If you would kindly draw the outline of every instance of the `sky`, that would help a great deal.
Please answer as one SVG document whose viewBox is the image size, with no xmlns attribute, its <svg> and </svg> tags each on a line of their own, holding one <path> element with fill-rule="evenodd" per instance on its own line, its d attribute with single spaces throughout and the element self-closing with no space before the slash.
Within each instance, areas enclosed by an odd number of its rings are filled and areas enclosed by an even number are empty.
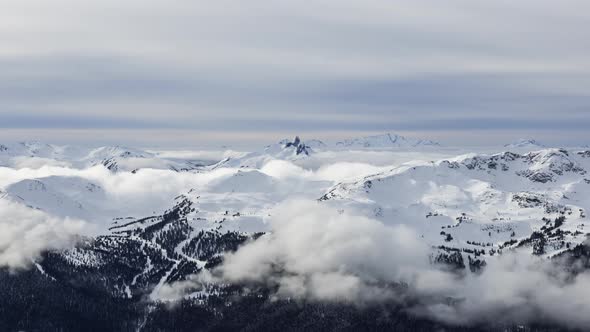
<svg viewBox="0 0 590 332">
<path fill-rule="evenodd" d="M 590 38 L 590 1 L 507 0 L 407 1 L 375 0 L 318 0 L 305 2 L 288 0 L 214 1 L 188 0 L 84 0 L 3 0 L 0 15 L 0 140 L 22 140 L 35 139 L 57 143 L 122 143 L 143 146 L 180 146 L 241 145 L 265 143 L 296 134 L 311 138 L 329 139 L 390 132 L 437 140 L 446 145 L 482 145 L 503 144 L 521 138 L 534 138 L 550 144 L 590 145 Z"/>
</svg>

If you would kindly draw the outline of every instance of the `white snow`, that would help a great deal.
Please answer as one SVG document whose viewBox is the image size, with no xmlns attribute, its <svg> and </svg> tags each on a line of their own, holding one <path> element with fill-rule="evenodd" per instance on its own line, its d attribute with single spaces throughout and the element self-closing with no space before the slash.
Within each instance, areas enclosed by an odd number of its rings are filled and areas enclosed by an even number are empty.
<svg viewBox="0 0 590 332">
<path fill-rule="evenodd" d="M 0 181 L 1 199 L 8 199 L 55 216 L 83 219 L 103 226 L 101 230 L 106 233 L 123 231 L 148 226 L 150 222 L 132 223 L 140 218 L 160 214 L 182 199 L 189 199 L 194 209 L 186 215 L 196 234 L 201 230 L 234 231 L 249 233 L 269 231 L 268 218 L 277 204 L 296 198 L 314 199 L 341 210 L 351 210 L 379 220 L 386 225 L 403 224 L 412 228 L 430 245 L 469 249 L 499 249 L 506 241 L 524 239 L 547 224 L 542 218 L 554 219 L 562 214 L 567 218 L 561 229 L 568 232 L 563 240 L 575 244 L 585 240 L 586 215 L 590 205 L 590 152 L 545 148 L 531 141 L 517 143 L 514 147 L 536 147 L 524 152 L 490 154 L 440 148 L 434 142 L 387 134 L 340 141 L 335 146 L 315 140 L 305 140 L 293 145 L 296 140 L 288 139 L 251 153 L 221 152 L 207 154 L 208 162 L 199 165 L 197 160 L 203 152 L 158 152 L 117 146 L 90 149 L 72 146 L 58 146 L 39 143 L 3 144 L 0 153 Z M 81 264 L 98 264 L 93 257 L 81 256 L 73 248 L 67 257 Z M 565 249 L 557 244 L 549 247 L 548 256 Z M 149 273 L 152 267 L 149 260 L 144 271 L 134 278 L 132 286 L 142 274 Z M 152 294 L 156 296 L 172 269 L 162 279 Z M 305 146 L 307 153 L 298 153 L 298 146 Z M 103 169 L 108 165 L 115 165 L 109 172 Z M 206 262 L 194 260 L 202 267 Z"/>
</svg>

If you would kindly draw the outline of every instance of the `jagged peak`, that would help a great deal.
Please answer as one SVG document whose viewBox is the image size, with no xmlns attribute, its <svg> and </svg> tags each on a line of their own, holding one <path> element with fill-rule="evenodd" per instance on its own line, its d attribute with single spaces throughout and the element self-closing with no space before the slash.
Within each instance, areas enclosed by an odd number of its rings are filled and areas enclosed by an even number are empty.
<svg viewBox="0 0 590 332">
<path fill-rule="evenodd" d="M 285 139 L 281 140 L 278 144 L 268 146 L 264 149 L 266 153 L 277 154 L 282 154 L 287 153 L 291 154 L 292 150 L 293 155 L 297 156 L 304 155 L 310 155 L 313 151 L 312 147 L 307 144 L 301 140 L 300 136 L 296 136 L 293 140 L 289 139 Z"/>
</svg>

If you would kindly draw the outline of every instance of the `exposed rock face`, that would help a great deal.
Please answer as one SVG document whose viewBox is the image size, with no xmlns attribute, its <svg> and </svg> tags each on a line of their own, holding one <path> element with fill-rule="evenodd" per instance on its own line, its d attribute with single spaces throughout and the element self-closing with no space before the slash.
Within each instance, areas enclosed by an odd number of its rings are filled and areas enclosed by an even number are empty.
<svg viewBox="0 0 590 332">
<path fill-rule="evenodd" d="M 305 155 L 309 155 L 312 150 L 311 147 L 310 147 L 303 143 L 299 137 L 300 136 L 296 136 L 293 142 L 287 142 L 284 147 L 285 148 L 291 148 L 291 147 L 295 148 L 295 154 L 298 155 L 304 154 Z"/>
</svg>

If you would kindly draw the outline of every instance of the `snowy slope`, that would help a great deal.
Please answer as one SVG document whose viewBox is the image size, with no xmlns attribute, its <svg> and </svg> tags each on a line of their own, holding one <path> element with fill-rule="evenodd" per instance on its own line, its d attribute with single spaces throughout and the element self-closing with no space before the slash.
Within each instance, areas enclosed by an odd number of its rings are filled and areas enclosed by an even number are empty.
<svg viewBox="0 0 590 332">
<path fill-rule="evenodd" d="M 12 198 L 36 209 L 39 209 L 54 215 L 65 217 L 71 217 L 89 220 L 100 215 L 103 211 L 96 205 L 105 200 L 105 192 L 100 186 L 80 178 L 72 177 L 66 177 L 52 176 L 47 178 L 37 179 L 29 179 L 23 180 L 9 186 L 6 190 L 7 194 Z"/>
<path fill-rule="evenodd" d="M 565 217 L 566 221 L 558 227 L 562 233 L 554 237 L 556 229 L 549 230 L 547 236 L 552 239 L 545 244 L 545 252 L 549 254 L 557 253 L 585 240 L 585 220 L 587 211 L 590 207 L 590 181 L 586 178 L 590 160 L 586 151 L 570 151 L 554 149 L 546 149 L 521 155 L 508 152 L 492 155 L 468 155 L 434 163 L 397 167 L 387 172 L 373 175 L 359 180 L 337 184 L 321 200 L 340 206 L 361 209 L 387 223 L 402 223 L 416 229 L 432 246 L 447 246 L 460 249 L 474 250 L 485 244 L 488 254 L 505 247 L 507 242 L 516 241 L 513 245 L 528 239 L 534 231 L 543 231 L 551 228 L 556 218 Z"/>
</svg>

